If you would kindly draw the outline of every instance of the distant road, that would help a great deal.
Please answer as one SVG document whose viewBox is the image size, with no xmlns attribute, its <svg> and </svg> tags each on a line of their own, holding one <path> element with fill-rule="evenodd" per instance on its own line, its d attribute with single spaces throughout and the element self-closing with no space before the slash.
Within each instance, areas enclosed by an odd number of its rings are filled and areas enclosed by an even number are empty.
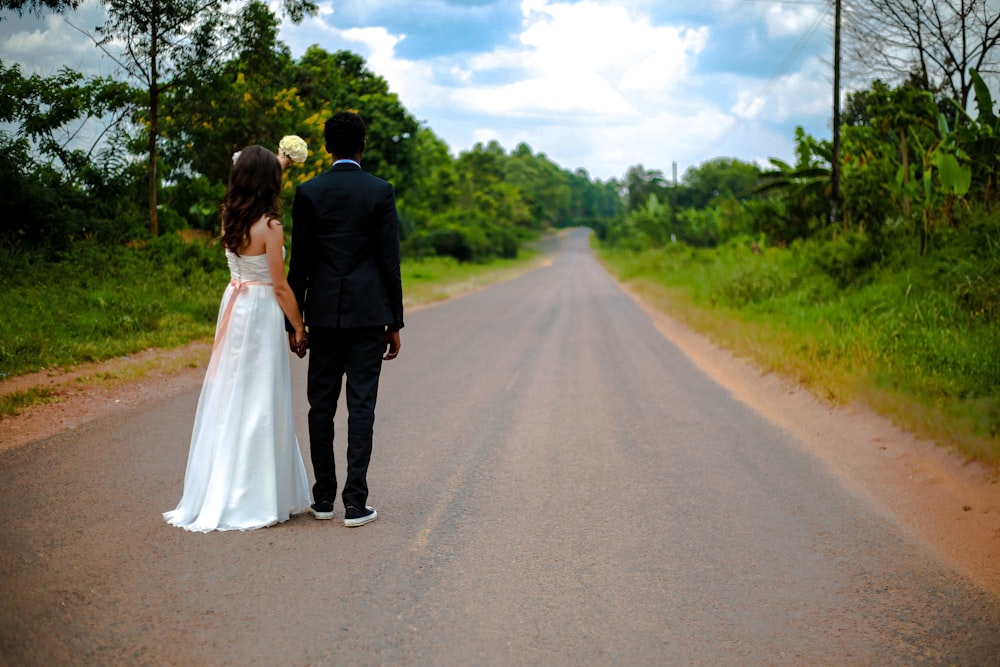
<svg viewBox="0 0 1000 667">
<path fill-rule="evenodd" d="M 192 534 L 169 526 L 159 516 L 179 500 L 197 390 L 0 454 L 0 665 L 899 665 L 922 664 L 995 665 L 1000 663 L 1000 598 L 976 587 L 935 560 L 841 484 L 797 442 L 714 383 L 665 338 L 596 263 L 583 230 L 572 230 L 547 266 L 504 284 L 408 315 L 401 358 L 385 365 L 369 483 L 380 520 L 358 530 L 302 516 L 273 528 L 243 533 Z M 305 363 L 294 359 L 300 443 L 306 453 Z"/>
</svg>

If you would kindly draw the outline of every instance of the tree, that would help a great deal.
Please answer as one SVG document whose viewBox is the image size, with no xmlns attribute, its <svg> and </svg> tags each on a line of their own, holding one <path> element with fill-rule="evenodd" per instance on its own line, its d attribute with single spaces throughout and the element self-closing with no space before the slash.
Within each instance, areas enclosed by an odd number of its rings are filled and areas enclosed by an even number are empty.
<svg viewBox="0 0 1000 667">
<path fill-rule="evenodd" d="M 105 78 L 86 79 L 82 74 L 65 69 L 50 77 L 35 75 L 25 78 L 17 65 L 7 68 L 0 62 L 0 188 L 4 193 L 0 206 L 0 239 L 12 245 L 45 246 L 57 251 L 82 236 L 104 236 L 95 229 L 95 223 L 103 214 L 126 200 L 118 197 L 101 198 L 110 188 L 127 187 L 128 178 L 114 178 L 127 170 L 127 159 L 111 144 L 99 151 L 100 138 L 89 146 L 75 147 L 75 139 L 84 125 L 115 117 L 131 99 L 131 92 L 125 84 Z M 95 159 L 104 162 L 99 169 L 95 164 Z"/>
<path fill-rule="evenodd" d="M 664 201 L 669 201 L 667 182 L 661 170 L 647 170 L 641 165 L 636 165 L 629 168 L 626 173 L 623 188 L 622 196 L 625 201 L 627 211 L 633 211 L 645 206 L 647 199 L 654 194 Z"/>
<path fill-rule="evenodd" d="M 160 152 L 167 164 L 167 178 L 202 175 L 212 183 L 226 183 L 232 164 L 229 156 L 246 145 L 259 144 L 276 149 L 279 139 L 286 134 L 297 134 L 306 138 L 314 154 L 320 148 L 304 126 L 310 112 L 299 98 L 294 83 L 296 67 L 288 49 L 277 39 L 278 19 L 264 4 L 253 3 L 245 8 L 241 35 L 245 36 L 233 58 L 217 66 L 177 80 L 161 96 L 160 132 L 162 140 Z M 290 174 L 298 174 L 302 169 L 296 169 Z"/>
<path fill-rule="evenodd" d="M 532 211 L 532 216 L 529 224 L 537 228 L 562 226 L 569 214 L 571 193 L 567 173 L 561 169 L 544 154 L 534 155 L 527 144 L 521 142 L 509 158 L 507 166 L 507 179 L 521 190 Z"/>
<path fill-rule="evenodd" d="M 1000 40 L 1000 9 L 994 0 L 870 0 L 852 4 L 851 11 L 843 25 L 846 44 L 845 60 L 850 67 L 869 76 L 882 77 L 895 82 L 907 82 L 920 89 L 947 96 L 959 102 L 963 109 L 968 104 L 973 86 L 970 70 L 975 69 L 984 75 L 996 75 Z"/>
<path fill-rule="evenodd" d="M 236 0 L 104 0 L 108 16 L 105 25 L 97 29 L 102 38 L 97 42 L 106 52 L 114 43 L 123 42 L 118 63 L 129 76 L 142 84 L 145 94 L 139 101 L 142 112 L 139 119 L 145 128 L 148 178 L 149 230 L 155 236 L 158 232 L 157 193 L 158 184 L 157 161 L 157 144 L 160 134 L 160 111 L 161 95 L 178 83 L 212 70 L 246 47 L 247 41 L 254 37 L 253 31 L 242 31 L 243 25 L 260 12 L 260 3 L 255 0 L 247 4 Z M 294 21 L 300 21 L 305 15 L 316 11 L 316 5 L 310 0 L 283 0 L 283 8 Z"/>
<path fill-rule="evenodd" d="M 761 176 L 761 169 L 754 164 L 727 158 L 717 158 L 687 170 L 682 180 L 684 185 L 683 192 L 678 201 L 678 207 L 706 208 L 715 200 L 733 197 L 741 201 L 751 195 Z"/>
</svg>

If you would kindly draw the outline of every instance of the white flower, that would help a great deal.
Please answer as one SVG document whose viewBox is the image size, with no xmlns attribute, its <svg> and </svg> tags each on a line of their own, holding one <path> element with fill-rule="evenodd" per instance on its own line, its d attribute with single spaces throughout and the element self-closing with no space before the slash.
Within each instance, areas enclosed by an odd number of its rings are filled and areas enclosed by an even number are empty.
<svg viewBox="0 0 1000 667">
<path fill-rule="evenodd" d="M 294 162 L 299 163 L 303 163 L 308 156 L 308 150 L 306 142 L 297 135 L 287 135 L 280 140 L 279 147 L 280 152 Z"/>
<path fill-rule="evenodd" d="M 237 161 L 241 154 L 241 150 L 233 153 L 232 157 L 232 161 L 234 165 L 235 165 Z"/>
</svg>

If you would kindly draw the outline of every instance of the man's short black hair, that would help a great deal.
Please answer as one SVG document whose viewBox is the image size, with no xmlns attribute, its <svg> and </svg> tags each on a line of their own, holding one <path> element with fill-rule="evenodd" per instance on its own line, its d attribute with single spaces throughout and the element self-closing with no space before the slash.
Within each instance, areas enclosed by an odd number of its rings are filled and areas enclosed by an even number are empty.
<svg viewBox="0 0 1000 667">
<path fill-rule="evenodd" d="M 357 153 L 364 150 L 366 134 L 366 125 L 359 114 L 349 111 L 338 111 L 327 120 L 324 127 L 324 136 L 327 151 L 333 155 L 342 158 L 351 158 Z"/>
</svg>

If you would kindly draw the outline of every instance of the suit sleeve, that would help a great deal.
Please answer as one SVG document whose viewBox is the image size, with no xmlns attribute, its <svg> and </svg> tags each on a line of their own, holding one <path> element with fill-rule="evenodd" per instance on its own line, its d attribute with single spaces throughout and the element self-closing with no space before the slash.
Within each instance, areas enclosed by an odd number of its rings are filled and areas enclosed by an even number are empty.
<svg viewBox="0 0 1000 667">
<path fill-rule="evenodd" d="M 388 183 L 380 207 L 379 244 L 379 264 L 382 277 L 392 311 L 393 323 L 387 328 L 391 331 L 397 331 L 404 327 L 400 259 L 400 248 L 398 214 L 395 201 L 394 191 L 392 185 Z"/>
<path fill-rule="evenodd" d="M 288 282 L 300 310 L 305 318 L 305 305 L 308 286 L 310 255 L 310 245 L 309 238 L 311 234 L 313 214 L 313 210 L 308 198 L 297 188 L 293 203 L 292 214 L 291 254 L 289 265 Z M 286 318 L 286 329 L 290 332 L 294 330 Z"/>
</svg>

